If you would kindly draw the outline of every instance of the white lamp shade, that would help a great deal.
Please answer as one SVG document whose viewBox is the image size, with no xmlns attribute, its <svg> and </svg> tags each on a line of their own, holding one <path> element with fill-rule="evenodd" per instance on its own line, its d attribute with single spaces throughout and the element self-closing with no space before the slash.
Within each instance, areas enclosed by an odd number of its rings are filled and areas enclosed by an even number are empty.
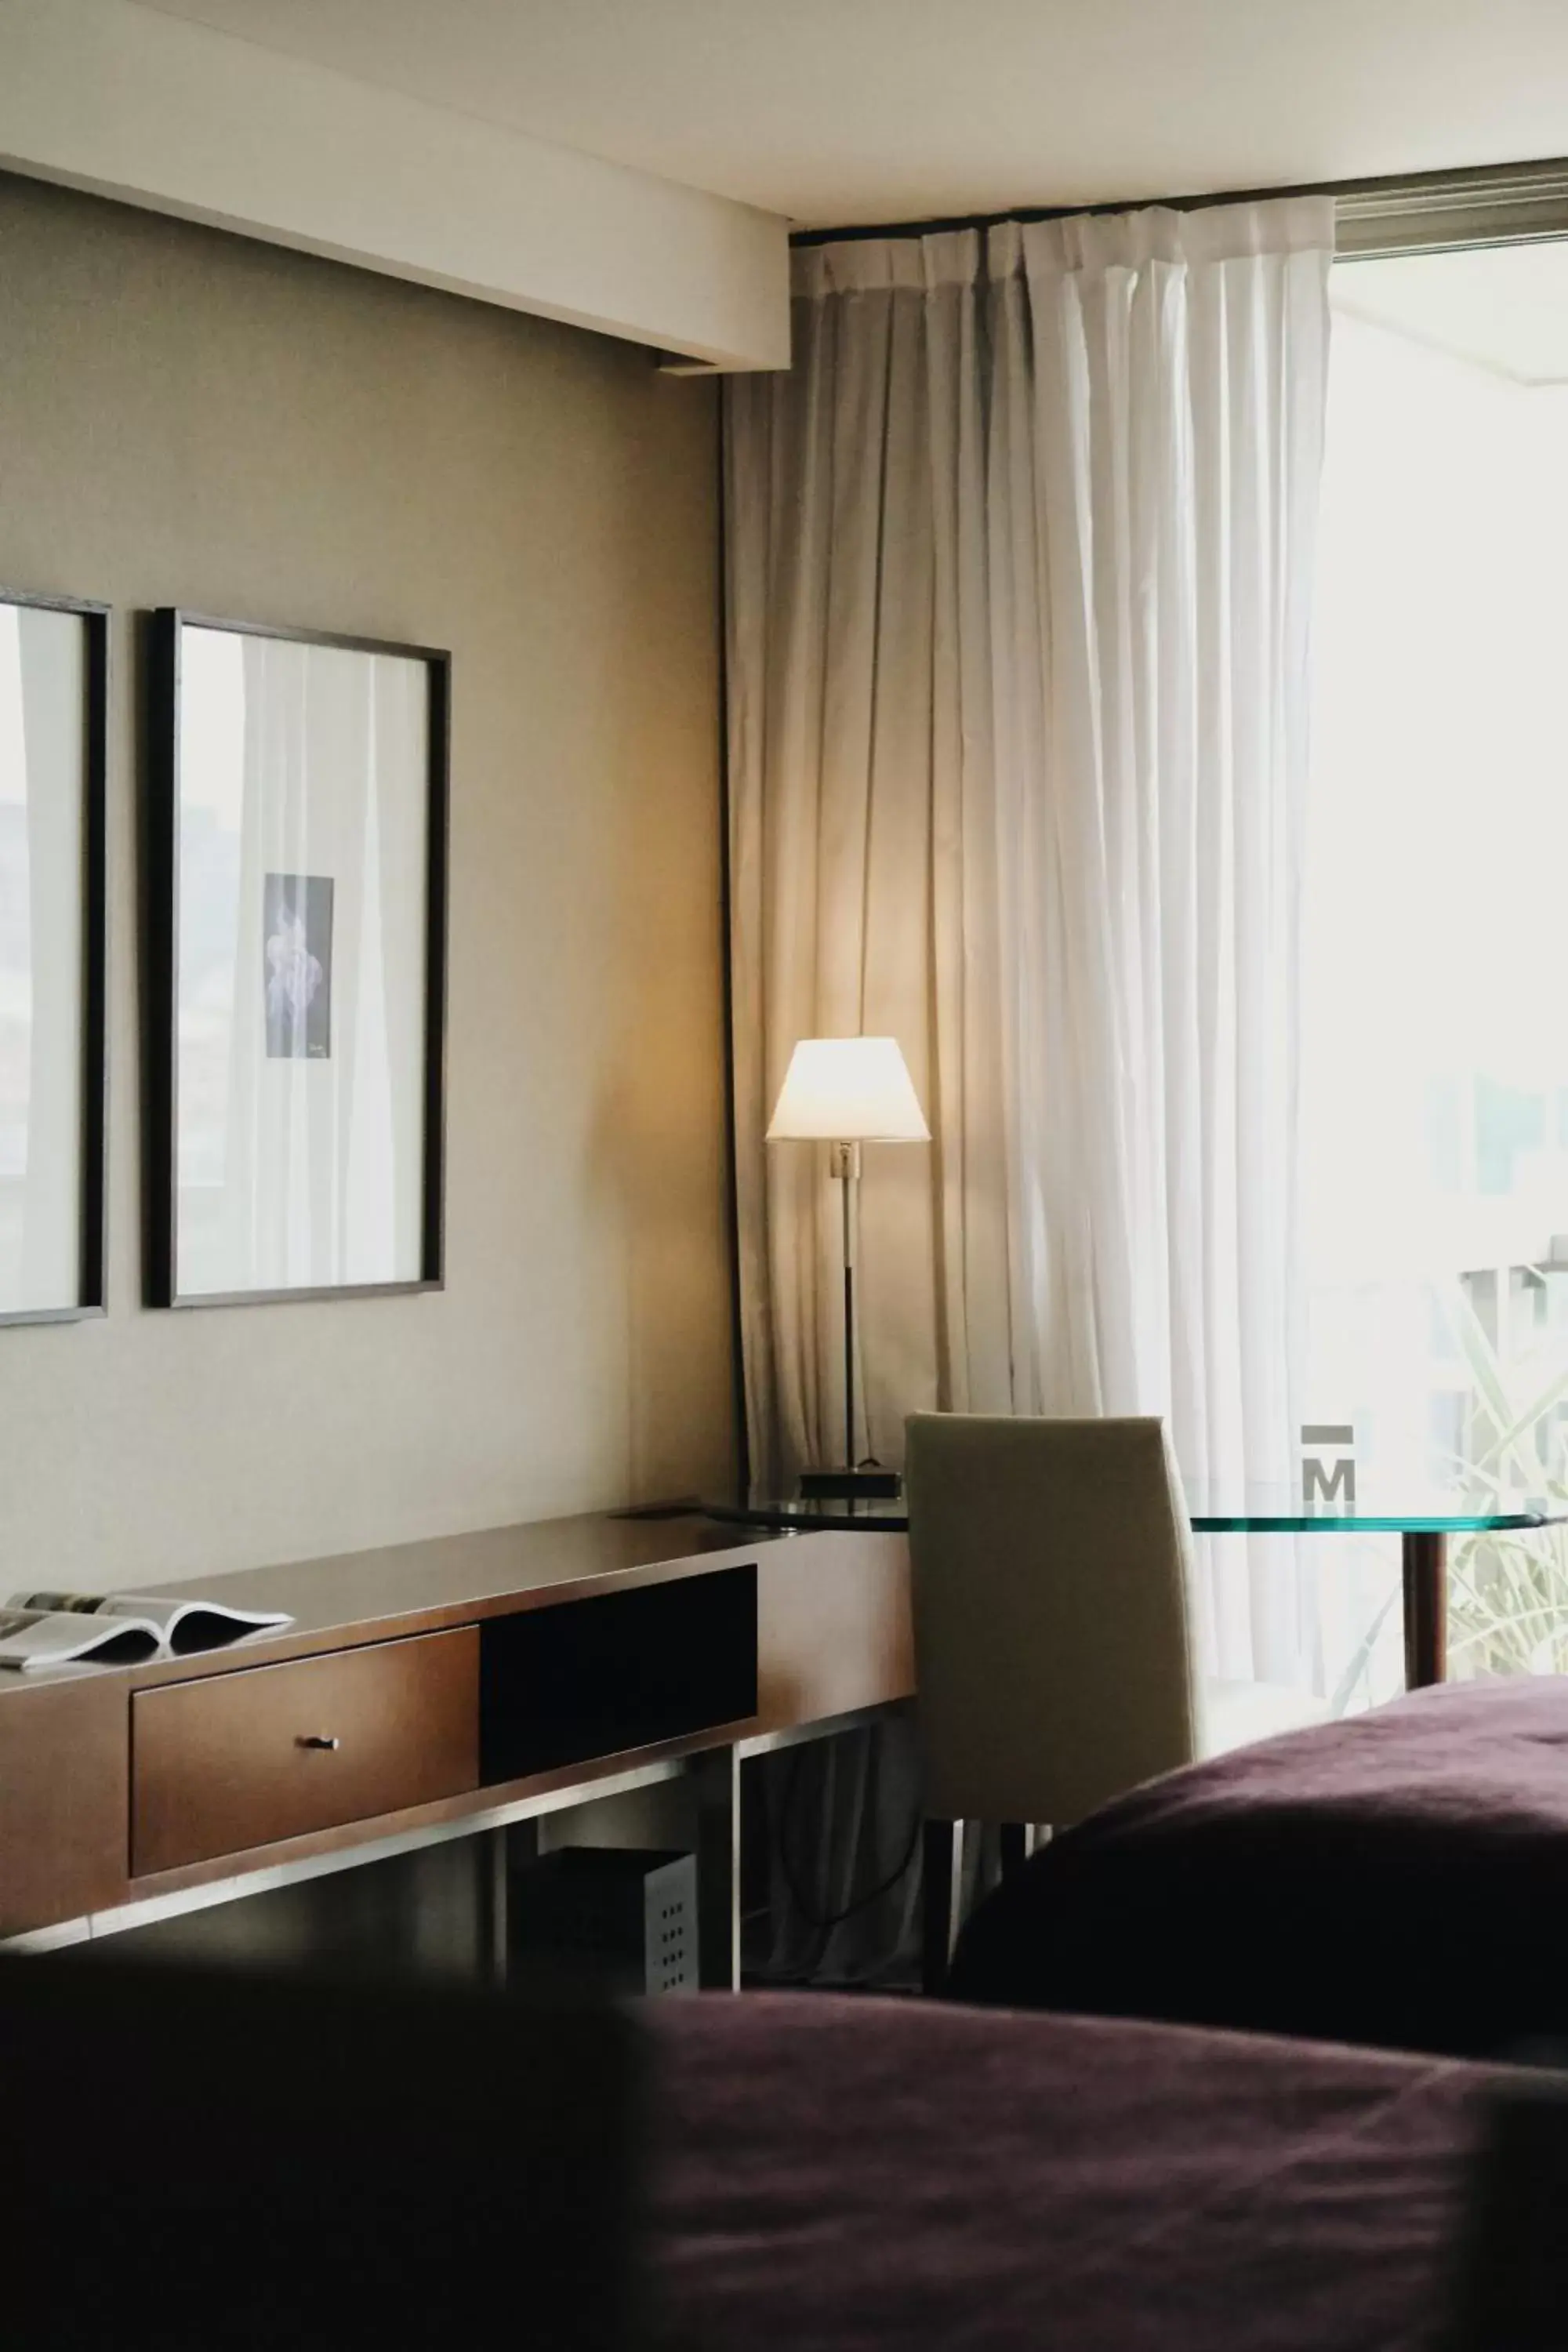
<svg viewBox="0 0 1568 2352">
<path fill-rule="evenodd" d="M 767 1132 L 768 1139 L 928 1141 L 930 1133 L 900 1049 L 893 1037 L 804 1039 L 796 1043 Z"/>
</svg>

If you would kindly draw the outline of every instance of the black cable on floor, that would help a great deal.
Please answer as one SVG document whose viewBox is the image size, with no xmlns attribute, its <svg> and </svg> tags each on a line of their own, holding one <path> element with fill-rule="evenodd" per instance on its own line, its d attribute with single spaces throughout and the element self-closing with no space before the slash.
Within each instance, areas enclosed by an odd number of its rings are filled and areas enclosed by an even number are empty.
<svg viewBox="0 0 1568 2352">
<path fill-rule="evenodd" d="M 920 1848 L 924 1810 L 918 1807 L 907 1848 L 894 1870 L 877 1885 L 854 1896 L 841 1910 L 819 1915 L 803 1895 L 789 1850 L 789 1833 L 806 1750 L 804 1745 L 796 1748 L 791 1758 L 774 1831 L 774 1841 L 782 1874 L 793 1902 L 807 1926 L 823 1934 L 828 1933 L 893 1891 L 912 1866 Z"/>
</svg>

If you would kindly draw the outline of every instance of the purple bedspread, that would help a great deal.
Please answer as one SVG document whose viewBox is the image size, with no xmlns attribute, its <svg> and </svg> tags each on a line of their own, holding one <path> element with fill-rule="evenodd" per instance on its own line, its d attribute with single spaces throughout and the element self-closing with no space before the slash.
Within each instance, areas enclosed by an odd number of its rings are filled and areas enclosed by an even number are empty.
<svg viewBox="0 0 1568 2352">
<path fill-rule="evenodd" d="M 1568 1679 L 1483 1682 L 1422 1691 L 1358 1717 L 1268 1741 L 1151 1782 L 1055 1840 L 977 1909 L 960 1941 L 950 1989 L 963 2001 L 1171 2020 L 1459 2054 L 1505 2053 L 1541 2036 L 1568 2034 Z"/>
<path fill-rule="evenodd" d="M 1433 2352 L 1439 2339 L 1454 2228 L 1487 2079 L 1485 2070 L 1443 2062 L 1135 2024 L 974 2011 L 937 2004 L 819 1996 L 713 1998 L 648 2004 L 656 2048 L 654 2236 L 659 2343 L 687 2352 Z"/>
</svg>

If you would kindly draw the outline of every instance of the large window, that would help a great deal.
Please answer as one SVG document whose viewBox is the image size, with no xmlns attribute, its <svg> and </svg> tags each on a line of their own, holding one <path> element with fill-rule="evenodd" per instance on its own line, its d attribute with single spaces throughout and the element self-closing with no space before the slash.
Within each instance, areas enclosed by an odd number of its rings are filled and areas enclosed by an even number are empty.
<svg viewBox="0 0 1568 2352">
<path fill-rule="evenodd" d="M 1478 1493 L 1563 1486 L 1568 1410 L 1568 242 L 1339 264 L 1317 614 L 1312 822 L 1305 903 L 1304 1208 L 1311 1277 L 1309 1407 L 1314 1417 L 1355 1423 L 1364 1477 L 1405 1486 L 1458 1473 Z M 1452 1591 L 1454 1671 L 1568 1668 L 1568 1548 L 1556 1537 L 1476 1541 L 1457 1549 Z M 1351 1594 L 1338 1645 L 1348 1690 L 1376 1696 L 1398 1682 L 1396 1615 L 1364 1582 Z M 1351 1640 L 1351 1620 L 1379 1628 L 1372 1641 Z"/>
</svg>

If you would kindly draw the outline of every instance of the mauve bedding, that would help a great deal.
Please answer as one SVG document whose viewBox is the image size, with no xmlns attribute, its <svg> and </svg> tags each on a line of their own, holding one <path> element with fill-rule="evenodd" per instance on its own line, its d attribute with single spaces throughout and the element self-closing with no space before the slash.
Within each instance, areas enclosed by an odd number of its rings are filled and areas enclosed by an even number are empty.
<svg viewBox="0 0 1568 2352">
<path fill-rule="evenodd" d="M 1420 1691 L 1358 1717 L 1272 1739 L 1152 1781 L 1055 1839 L 976 1909 L 959 1942 L 949 1990 L 961 2001 L 1191 2022 L 1462 2055 L 1501 2054 L 1540 2037 L 1568 2034 L 1568 1678 L 1481 1682 Z"/>
<path fill-rule="evenodd" d="M 690 2352 L 1434 2352 L 1487 2071 L 1450 2063 L 1148 2025 L 972 2011 L 939 2004 L 812 1995 L 673 2000 L 647 2005 L 654 2048 L 653 2284 L 660 2344 Z"/>
</svg>

